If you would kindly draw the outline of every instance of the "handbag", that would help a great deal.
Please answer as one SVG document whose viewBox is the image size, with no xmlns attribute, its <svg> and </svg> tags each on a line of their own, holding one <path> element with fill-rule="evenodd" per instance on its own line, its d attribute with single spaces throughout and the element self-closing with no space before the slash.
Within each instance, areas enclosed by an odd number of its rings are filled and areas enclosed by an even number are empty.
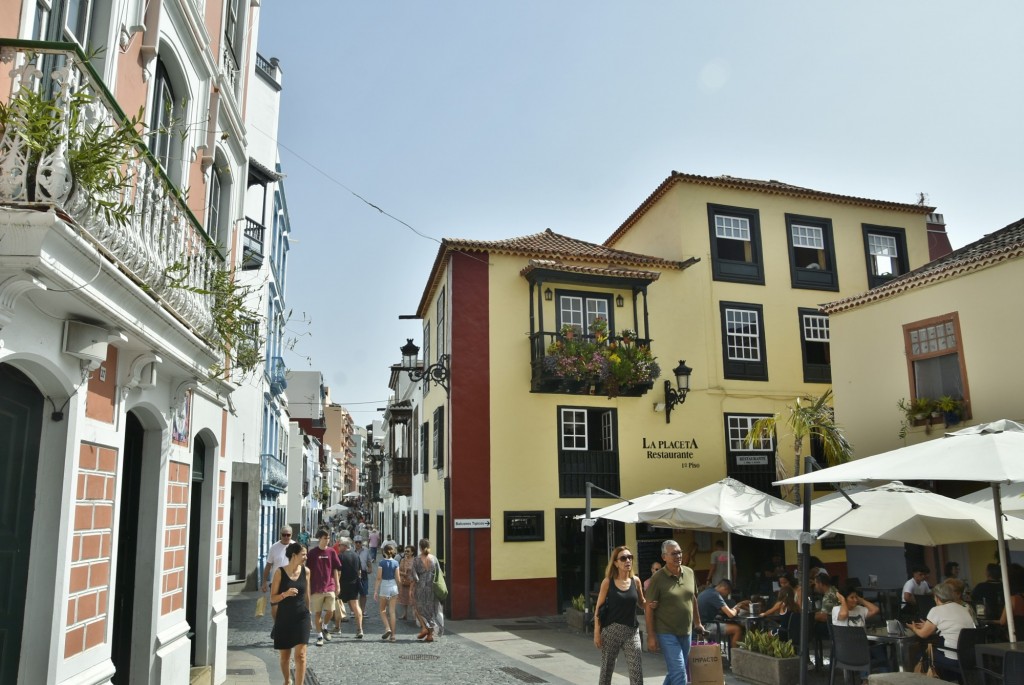
<svg viewBox="0 0 1024 685">
<path fill-rule="evenodd" d="M 435 576 L 433 582 L 433 590 L 435 598 L 439 601 L 444 601 L 448 595 L 448 590 L 443 573 L 438 563 L 435 561 L 434 565 L 435 569 Z"/>
<path fill-rule="evenodd" d="M 920 659 L 915 666 L 913 672 L 918 674 L 922 674 L 932 678 L 937 678 L 939 677 L 935 668 L 934 661 L 933 644 L 928 644 L 926 649 L 922 654 Z"/>
<path fill-rule="evenodd" d="M 698 642 L 691 645 L 689 655 L 690 685 L 721 685 L 724 679 L 721 646 L 717 643 L 702 643 Z"/>
</svg>

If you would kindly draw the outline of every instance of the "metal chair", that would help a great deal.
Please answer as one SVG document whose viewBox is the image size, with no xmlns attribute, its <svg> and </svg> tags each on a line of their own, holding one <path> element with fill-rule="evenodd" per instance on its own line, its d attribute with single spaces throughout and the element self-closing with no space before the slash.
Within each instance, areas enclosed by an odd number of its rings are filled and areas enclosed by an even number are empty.
<svg viewBox="0 0 1024 685">
<path fill-rule="evenodd" d="M 870 671 L 871 663 L 870 647 L 865 629 L 858 626 L 840 626 L 829 623 L 829 628 L 832 645 L 829 685 L 834 685 L 836 670 L 861 672 Z"/>
</svg>

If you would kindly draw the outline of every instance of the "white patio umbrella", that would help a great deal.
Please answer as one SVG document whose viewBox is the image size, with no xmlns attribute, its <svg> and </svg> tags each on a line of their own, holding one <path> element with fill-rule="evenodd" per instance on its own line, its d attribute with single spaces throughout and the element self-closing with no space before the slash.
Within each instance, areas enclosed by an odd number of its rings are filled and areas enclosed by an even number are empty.
<svg viewBox="0 0 1024 685">
<path fill-rule="evenodd" d="M 1000 487 L 1005 484 L 1024 481 L 1024 425 L 1010 420 L 1001 420 L 948 433 L 939 438 L 779 481 L 776 485 L 792 485 L 812 483 L 851 483 L 882 480 L 948 480 L 988 482 L 992 490 L 992 500 L 1005 596 L 1010 597 L 1004 539 Z M 1017 642 L 1012 612 L 1007 615 L 1010 642 Z"/>
<path fill-rule="evenodd" d="M 820 534 L 836 533 L 878 539 L 915 543 L 929 546 L 998 539 L 997 526 L 986 509 L 895 481 L 878 487 L 847 493 L 857 509 L 843 496 L 817 499 L 811 505 L 811 530 Z M 753 526 L 760 528 L 800 531 L 803 525 L 803 511 L 795 510 L 757 521 Z M 1009 520 L 1004 525 L 1004 536 L 1010 539 L 1024 539 L 1024 520 Z M 744 532 L 759 533 L 758 529 Z"/>
<path fill-rule="evenodd" d="M 333 516 L 341 514 L 348 512 L 350 508 L 344 505 L 337 503 L 328 507 L 325 511 L 329 516 Z"/>
<path fill-rule="evenodd" d="M 684 494 L 683 492 L 668 488 L 620 502 L 592 511 L 590 515 L 591 518 L 600 518 L 625 523 L 638 523 L 638 515 L 639 511 L 655 506 Z M 585 513 L 574 517 L 578 519 L 585 518 Z"/>
<path fill-rule="evenodd" d="M 1004 513 L 1020 518 L 1024 518 L 1024 483 L 1011 483 L 1000 488 L 1001 502 L 1001 508 Z M 959 498 L 960 501 L 969 503 L 984 507 L 991 510 L 993 506 L 993 496 L 991 488 L 984 488 Z"/>
<path fill-rule="evenodd" d="M 697 530 L 720 530 L 728 533 L 737 532 L 766 517 L 796 509 L 796 505 L 784 501 L 731 478 L 726 478 L 692 492 L 640 511 L 638 515 L 639 521 L 658 527 Z M 748 535 L 770 539 L 783 540 L 799 538 L 799 531 L 763 531 L 764 535 Z M 727 554 L 731 555 L 731 535 L 727 535 Z"/>
</svg>

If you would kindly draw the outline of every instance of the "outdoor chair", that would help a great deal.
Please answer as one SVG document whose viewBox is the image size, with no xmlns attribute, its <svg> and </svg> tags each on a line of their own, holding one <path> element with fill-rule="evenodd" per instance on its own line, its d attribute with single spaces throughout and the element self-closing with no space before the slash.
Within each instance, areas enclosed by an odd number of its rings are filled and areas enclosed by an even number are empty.
<svg viewBox="0 0 1024 685">
<path fill-rule="evenodd" d="M 857 626 L 840 626 L 829 623 L 829 627 L 832 643 L 829 685 L 834 685 L 836 670 L 853 671 L 858 675 L 862 672 L 870 672 L 871 662 L 870 648 L 865 628 Z"/>
<path fill-rule="evenodd" d="M 961 685 L 973 685 L 977 680 L 976 645 L 985 641 L 985 630 L 980 628 L 962 629 L 959 634 L 957 644 L 957 658 L 961 674 L 960 681 Z"/>
</svg>

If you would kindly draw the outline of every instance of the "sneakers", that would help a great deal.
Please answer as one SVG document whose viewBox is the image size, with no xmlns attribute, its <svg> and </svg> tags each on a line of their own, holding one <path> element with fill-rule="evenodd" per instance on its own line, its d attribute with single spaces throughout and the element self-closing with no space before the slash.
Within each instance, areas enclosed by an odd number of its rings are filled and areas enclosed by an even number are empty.
<svg viewBox="0 0 1024 685">
<path fill-rule="evenodd" d="M 332 638 L 328 629 L 324 628 L 322 632 L 322 638 L 327 641 L 331 641 Z"/>
<path fill-rule="evenodd" d="M 363 632 L 359 631 L 361 632 L 357 632 L 357 633 L 355 636 L 356 639 L 362 639 L 363 637 Z"/>
<path fill-rule="evenodd" d="M 381 636 L 381 640 L 387 640 L 392 637 L 392 631 L 388 630 Z"/>
<path fill-rule="evenodd" d="M 324 644 L 324 640 L 322 636 L 321 636 L 317 638 L 316 642 L 316 646 L 323 646 Z"/>
</svg>

